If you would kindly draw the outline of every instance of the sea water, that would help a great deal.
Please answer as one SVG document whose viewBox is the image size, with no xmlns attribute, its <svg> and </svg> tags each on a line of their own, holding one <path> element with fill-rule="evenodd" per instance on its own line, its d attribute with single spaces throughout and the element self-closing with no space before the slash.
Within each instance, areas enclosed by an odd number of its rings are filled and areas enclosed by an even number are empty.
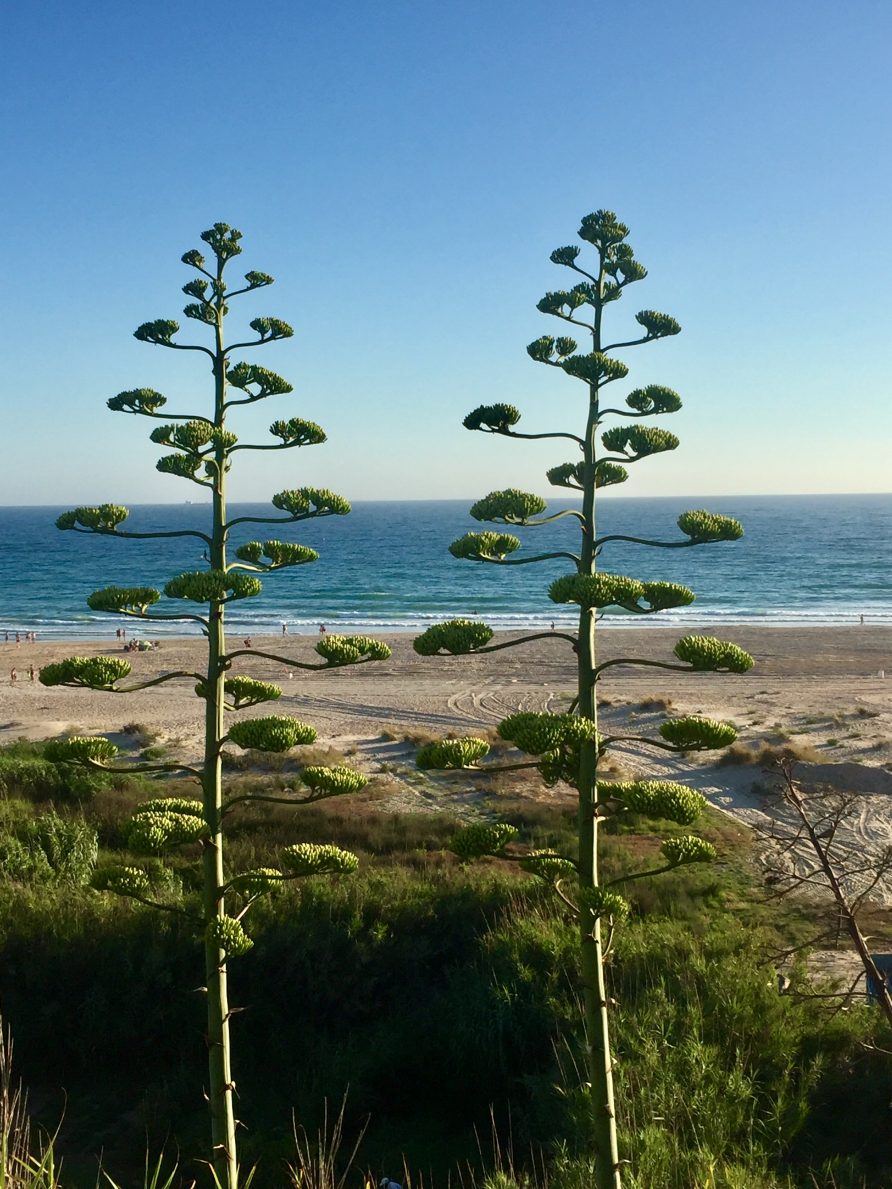
<svg viewBox="0 0 892 1189">
<path fill-rule="evenodd" d="M 746 531 L 741 541 L 661 550 L 620 541 L 604 546 L 599 568 L 647 580 L 664 579 L 690 586 L 698 597 L 690 607 L 644 616 L 613 610 L 604 617 L 604 626 L 667 626 L 718 629 L 724 624 L 831 625 L 858 622 L 892 625 L 892 495 L 687 498 L 606 498 L 599 501 L 599 535 L 616 533 L 662 541 L 683 540 L 674 522 L 682 511 L 698 507 L 740 518 Z M 320 552 L 319 561 L 265 576 L 260 597 L 234 603 L 226 612 L 231 629 L 241 635 L 289 632 L 316 632 L 323 622 L 328 630 L 368 633 L 417 630 L 453 616 L 480 617 L 497 629 L 571 625 L 575 609 L 549 602 L 548 583 L 573 567 L 566 559 L 502 566 L 453 559 L 448 544 L 465 532 L 500 527 L 475 522 L 468 516 L 470 501 L 356 502 L 349 517 L 331 516 L 296 524 L 243 524 L 233 530 L 232 542 L 273 538 L 307 544 Z M 90 612 L 85 598 L 104 586 L 160 586 L 178 572 L 205 568 L 203 541 L 195 537 L 125 541 L 56 530 L 54 521 L 64 507 L 0 507 L 0 632 L 37 631 L 41 639 L 107 638 L 121 625 L 129 626 L 131 635 L 157 636 L 196 633 L 198 624 L 163 622 L 140 628 L 121 617 Z M 135 506 L 124 528 L 139 532 L 208 531 L 210 505 L 194 504 Z M 579 521 L 570 515 L 543 526 L 508 530 L 524 541 L 520 557 L 579 547 Z M 229 516 L 281 517 L 269 504 L 231 505 Z M 195 606 L 174 600 L 165 612 L 196 610 Z M 555 501 L 548 511 L 573 508 L 567 501 Z"/>
</svg>

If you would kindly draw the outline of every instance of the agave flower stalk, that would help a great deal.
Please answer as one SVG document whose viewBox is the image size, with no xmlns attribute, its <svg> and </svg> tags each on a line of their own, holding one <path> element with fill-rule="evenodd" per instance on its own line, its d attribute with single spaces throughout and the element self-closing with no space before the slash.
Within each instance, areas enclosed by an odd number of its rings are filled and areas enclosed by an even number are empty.
<svg viewBox="0 0 892 1189">
<path fill-rule="evenodd" d="M 577 691 L 567 714 L 513 714 L 499 725 L 499 734 L 530 758 L 509 768 L 536 768 L 549 783 L 563 781 L 578 790 L 578 845 L 575 855 L 518 849 L 513 828 L 501 823 L 468 827 L 457 835 L 453 846 L 463 859 L 490 854 L 513 860 L 549 883 L 578 922 L 596 1189 L 619 1189 L 621 1182 L 604 966 L 614 930 L 629 908 L 617 885 L 715 857 L 712 845 L 693 834 L 664 839 L 661 864 L 605 884 L 598 871 L 600 822 L 617 813 L 645 813 L 685 825 L 694 822 L 705 802 L 700 794 L 671 781 L 606 782 L 598 779 L 599 761 L 612 745 L 629 740 L 677 753 L 727 746 L 736 737 L 732 725 L 690 715 L 662 723 L 658 738 L 603 735 L 599 732 L 597 686 L 603 674 L 615 665 L 649 665 L 681 672 L 746 672 L 754 661 L 737 645 L 703 636 L 687 636 L 676 645 L 674 662 L 627 657 L 597 663 L 596 623 L 603 609 L 613 607 L 637 616 L 692 603 L 695 594 L 685 586 L 604 572 L 599 565 L 602 552 L 616 542 L 674 549 L 737 539 L 744 532 L 737 520 L 698 509 L 678 517 L 679 539 L 667 541 L 597 532 L 596 497 L 597 489 L 627 481 L 629 464 L 678 446 L 678 437 L 659 426 L 639 424 L 640 418 L 672 414 L 682 406 L 678 393 L 654 383 L 631 391 L 623 408 L 607 406 L 604 389 L 625 379 L 629 367 L 611 353 L 676 335 L 681 327 L 671 316 L 647 309 L 634 315 L 639 331 L 609 343 L 604 326 L 607 308 L 647 274 L 627 242 L 628 230 L 611 211 L 598 211 L 583 218 L 578 236 L 594 251 L 591 263 L 580 263 L 582 249 L 574 245 L 555 250 L 550 259 L 577 274 L 571 289 L 546 293 L 537 308 L 579 329 L 591 344 L 581 349 L 573 337 L 542 336 L 526 348 L 530 357 L 583 383 L 585 396 L 583 428 L 530 434 L 517 430 L 522 414 L 505 403 L 477 407 L 463 421 L 467 429 L 514 439 L 555 439 L 574 443 L 575 457 L 546 471 L 551 485 L 580 494 L 581 506 L 549 513 L 542 497 L 514 489 L 492 492 L 471 507 L 471 517 L 499 527 L 466 534 L 449 547 L 456 558 L 500 566 L 566 559 L 571 570 L 551 583 L 548 594 L 553 603 L 578 607 L 577 631 L 538 633 L 494 644 L 492 630 L 480 621 L 458 620 L 434 625 L 414 641 L 421 655 L 486 653 L 544 638 L 572 647 L 576 655 Z M 486 740 L 471 737 L 432 743 L 418 752 L 417 763 L 424 768 L 502 770 L 481 763 L 489 749 Z M 561 517 L 575 519 L 581 529 L 578 550 L 523 555 L 520 538 L 502 529 L 535 527 Z M 633 422 L 605 428 L 604 422 L 619 415 Z"/>
<path fill-rule="evenodd" d="M 183 312 L 209 330 L 210 345 L 179 342 L 177 321 L 160 319 L 139 326 L 136 339 L 172 350 L 199 352 L 209 358 L 213 385 L 211 406 L 201 413 L 162 414 L 166 399 L 153 389 L 128 390 L 108 400 L 109 409 L 160 421 L 150 439 L 172 451 L 159 459 L 157 469 L 205 488 L 212 497 L 207 531 L 136 532 L 124 528 L 129 511 L 115 504 L 76 508 L 57 519 L 61 530 L 131 539 L 193 537 L 203 542 L 206 568 L 171 577 L 162 590 L 112 587 L 94 592 L 87 601 L 92 609 L 152 622 L 172 620 L 199 624 L 208 646 L 204 672 L 171 671 L 149 681 L 129 681 L 132 666 L 122 657 L 70 658 L 42 669 L 41 682 L 124 694 L 176 679 L 190 679 L 205 705 L 204 756 L 200 768 L 178 763 L 115 767 L 116 747 L 104 737 L 74 737 L 54 745 L 53 758 L 107 771 L 179 771 L 196 778 L 201 799 L 157 798 L 138 807 L 129 826 L 129 843 L 136 852 L 158 856 L 178 845 L 198 847 L 201 867 L 201 904 L 195 920 L 204 941 L 212 1162 L 218 1186 L 237 1189 L 239 1177 L 229 1025 L 228 962 L 252 947 L 243 922 L 252 904 L 289 880 L 316 874 L 351 872 L 357 857 L 336 847 L 296 843 L 280 852 L 278 866 L 237 873 L 229 871 L 225 850 L 227 817 L 237 805 L 261 801 L 297 805 L 354 791 L 367 782 L 363 775 L 345 768 L 306 767 L 300 776 L 305 791 L 273 796 L 243 794 L 226 797 L 221 765 L 226 745 L 281 753 L 315 740 L 313 727 L 284 714 L 226 722 L 233 713 L 280 698 L 279 686 L 230 672 L 236 659 L 253 655 L 308 671 L 387 658 L 388 646 L 369 637 L 329 635 L 317 644 L 318 664 L 251 648 L 228 650 L 224 626 L 228 604 L 260 594 L 262 574 L 313 562 L 319 555 L 307 546 L 275 540 L 251 541 L 229 554 L 232 527 L 247 522 L 286 525 L 351 511 L 347 500 L 325 489 L 301 488 L 279 492 L 271 501 L 278 515 L 229 518 L 226 481 L 235 454 L 242 450 L 286 450 L 323 443 L 327 436 L 317 424 L 296 417 L 272 422 L 270 443 L 240 443 L 226 423 L 230 409 L 292 392 L 291 383 L 264 367 L 233 359 L 234 353 L 290 338 L 293 328 L 275 317 L 254 317 L 249 338 L 227 347 L 224 331 L 230 300 L 270 286 L 273 277 L 250 270 L 239 288 L 229 289 L 223 275 L 229 262 L 241 252 L 241 233 L 220 222 L 200 236 L 212 253 L 209 261 L 196 249 L 181 258 L 196 274 L 182 289 L 192 299 Z M 156 863 L 105 868 L 96 873 L 95 886 L 168 911 L 185 911 L 155 884 Z"/>
</svg>

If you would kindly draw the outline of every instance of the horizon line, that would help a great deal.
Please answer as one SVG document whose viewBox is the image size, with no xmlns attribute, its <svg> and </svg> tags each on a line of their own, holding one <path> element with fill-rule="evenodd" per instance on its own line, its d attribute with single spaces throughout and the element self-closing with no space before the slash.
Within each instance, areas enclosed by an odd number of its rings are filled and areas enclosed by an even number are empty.
<svg viewBox="0 0 892 1189">
<path fill-rule="evenodd" d="M 740 499 L 755 498 L 789 499 L 812 498 L 892 496 L 891 491 L 819 491 L 797 492 L 693 493 L 649 495 L 628 495 L 617 493 L 603 494 L 600 499 L 647 500 Z M 431 497 L 420 496 L 395 498 L 379 497 L 352 497 L 351 503 L 384 503 L 388 504 L 477 502 L 480 496 L 469 496 Z M 211 507 L 211 501 L 168 500 L 164 501 L 150 500 L 131 503 L 131 507 Z M 13 509 L 53 509 L 73 506 L 71 501 L 64 502 L 0 504 L 0 510 Z M 229 506 L 271 503 L 269 499 L 228 500 Z M 556 496 L 551 494 L 546 498 L 577 501 L 572 495 Z M 95 503 L 88 504 L 81 503 L 74 506 L 99 506 Z"/>
</svg>

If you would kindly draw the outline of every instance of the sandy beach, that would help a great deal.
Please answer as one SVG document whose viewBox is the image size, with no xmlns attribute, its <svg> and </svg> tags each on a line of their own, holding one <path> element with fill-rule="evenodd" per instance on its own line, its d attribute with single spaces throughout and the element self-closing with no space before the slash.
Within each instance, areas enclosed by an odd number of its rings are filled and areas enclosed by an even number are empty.
<svg viewBox="0 0 892 1189">
<path fill-rule="evenodd" d="M 729 628 L 725 635 L 755 655 L 757 665 L 748 675 L 702 675 L 620 665 L 608 671 L 601 684 L 603 731 L 652 734 L 666 713 L 699 713 L 733 722 L 745 744 L 795 747 L 804 757 L 798 771 L 804 780 L 831 785 L 857 796 L 848 842 L 854 850 L 892 845 L 892 629 L 859 625 L 835 628 Z M 321 742 L 350 754 L 351 760 L 374 773 L 387 771 L 395 809 L 459 808 L 459 788 L 429 778 L 419 779 L 405 737 L 473 733 L 476 726 L 492 726 L 514 710 L 563 710 L 576 680 L 568 642 L 551 636 L 490 654 L 455 658 L 423 658 L 414 653 L 409 634 L 386 637 L 394 652 L 388 661 L 313 673 L 297 667 L 318 662 L 312 636 L 254 638 L 253 647 L 289 658 L 291 666 L 252 656 L 235 658 L 232 670 L 280 683 L 284 694 L 268 711 L 295 715 L 317 727 Z M 44 686 L 29 679 L 29 669 L 72 655 L 122 654 L 120 641 L 27 643 L 0 645 L 0 743 L 57 736 L 65 732 L 117 734 L 126 723 L 140 723 L 179 759 L 195 760 L 200 752 L 201 707 L 189 678 L 122 695 Z M 684 758 L 625 743 L 614 752 L 614 761 L 629 775 L 646 772 L 681 777 L 702 790 L 716 806 L 755 826 L 765 825 L 773 809 L 759 793 L 760 768 L 749 764 L 715 765 L 713 756 Z M 611 629 L 600 632 L 600 658 L 630 657 L 670 661 L 678 632 L 662 629 Z M 204 641 L 192 638 L 164 641 L 158 651 L 129 654 L 135 682 L 178 670 L 201 672 Z M 880 899 L 892 905 L 892 887 L 878 890 Z M 242 647 L 241 640 L 229 640 L 233 652 Z"/>
</svg>

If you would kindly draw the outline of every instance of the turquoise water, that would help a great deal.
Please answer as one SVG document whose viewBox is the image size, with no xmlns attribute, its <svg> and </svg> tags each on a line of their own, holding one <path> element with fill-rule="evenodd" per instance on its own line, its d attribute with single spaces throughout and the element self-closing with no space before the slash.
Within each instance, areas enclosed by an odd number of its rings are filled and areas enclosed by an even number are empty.
<svg viewBox="0 0 892 1189">
<path fill-rule="evenodd" d="M 598 530 L 668 540 L 679 538 L 674 519 L 687 508 L 703 507 L 740 518 L 747 533 L 740 542 L 662 551 L 623 543 L 606 547 L 601 568 L 645 579 L 663 578 L 693 587 L 698 597 L 692 607 L 645 617 L 616 612 L 604 617 L 607 625 L 720 627 L 722 623 L 836 624 L 865 621 L 892 625 L 892 495 L 618 499 L 601 500 Z M 233 629 L 246 635 L 280 631 L 284 621 L 292 632 L 316 631 L 322 621 L 330 629 L 376 632 L 415 630 L 451 616 L 478 614 L 497 629 L 573 623 L 572 609 L 552 605 L 546 593 L 549 582 L 568 568 L 561 560 L 535 565 L 500 567 L 454 560 L 447 550 L 448 543 L 468 530 L 485 528 L 468 517 L 468 501 L 357 502 L 351 515 L 295 525 L 244 526 L 234 541 L 273 536 L 314 546 L 321 554 L 318 562 L 266 577 L 261 597 L 232 605 L 227 615 Z M 107 585 L 160 585 L 182 570 L 203 568 L 200 540 L 119 541 L 55 530 L 54 520 L 64 508 L 0 508 L 0 630 L 37 631 L 42 638 L 106 637 L 124 620 L 90 612 L 84 600 L 91 591 Z M 128 527 L 138 532 L 207 527 L 208 505 L 133 506 Z M 527 554 L 576 546 L 577 521 L 567 518 L 545 527 L 516 530 Z M 163 623 L 151 626 L 151 636 L 190 633 L 196 625 Z M 269 505 L 233 505 L 230 515 L 277 515 Z M 551 510 L 570 505 L 554 500 Z"/>
</svg>

